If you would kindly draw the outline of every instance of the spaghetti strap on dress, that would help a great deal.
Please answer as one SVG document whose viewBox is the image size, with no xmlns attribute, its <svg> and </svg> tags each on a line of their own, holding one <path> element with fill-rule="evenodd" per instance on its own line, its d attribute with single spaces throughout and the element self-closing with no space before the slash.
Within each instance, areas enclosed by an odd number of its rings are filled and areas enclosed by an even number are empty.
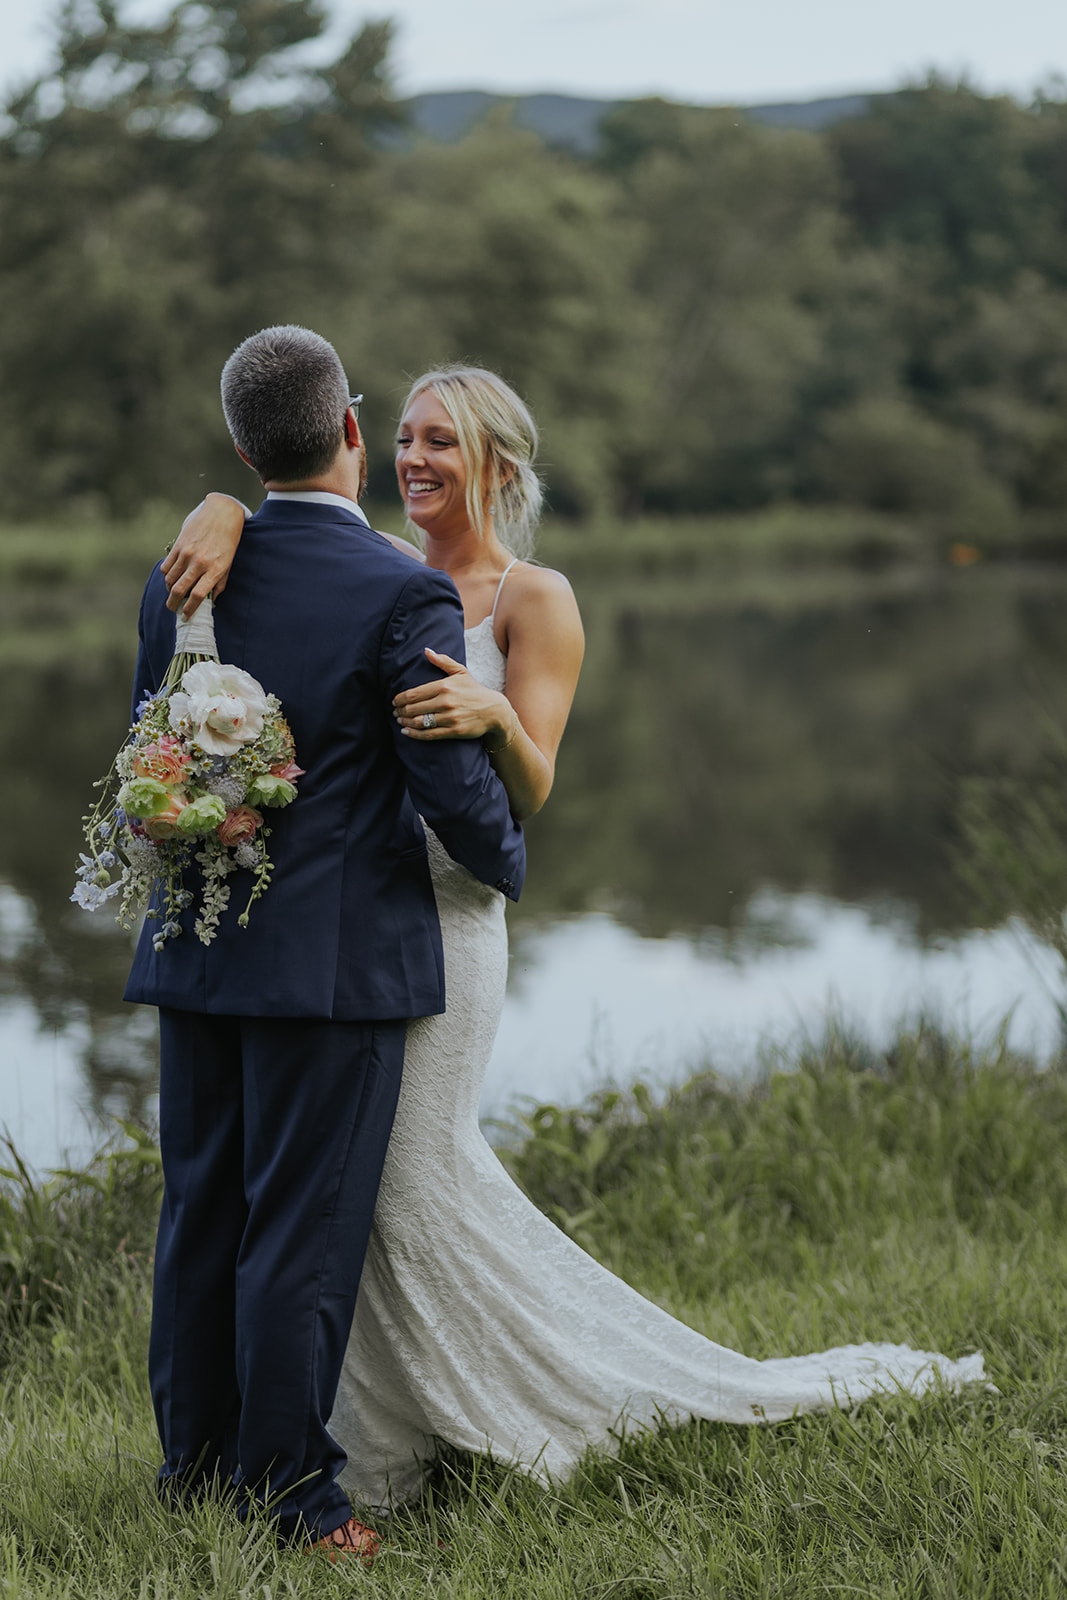
<svg viewBox="0 0 1067 1600">
<path fill-rule="evenodd" d="M 505 581 L 512 569 L 517 563 L 520 558 L 514 557 L 509 563 L 502 574 L 498 584 L 489 618 L 491 624 L 495 623 L 495 617 L 500 597 Z"/>
</svg>

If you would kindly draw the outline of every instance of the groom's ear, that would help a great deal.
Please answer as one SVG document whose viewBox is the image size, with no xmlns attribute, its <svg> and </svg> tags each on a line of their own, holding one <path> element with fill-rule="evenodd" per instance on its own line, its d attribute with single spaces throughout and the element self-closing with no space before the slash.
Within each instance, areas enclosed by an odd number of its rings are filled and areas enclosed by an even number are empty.
<svg viewBox="0 0 1067 1600">
<path fill-rule="evenodd" d="M 234 447 L 241 460 L 255 472 L 261 483 L 265 482 L 262 476 L 255 467 L 248 455 L 235 443 Z"/>
<path fill-rule="evenodd" d="M 362 445 L 362 440 L 357 420 L 351 405 L 346 412 L 344 421 L 345 441 L 351 447 L 359 449 Z"/>
</svg>

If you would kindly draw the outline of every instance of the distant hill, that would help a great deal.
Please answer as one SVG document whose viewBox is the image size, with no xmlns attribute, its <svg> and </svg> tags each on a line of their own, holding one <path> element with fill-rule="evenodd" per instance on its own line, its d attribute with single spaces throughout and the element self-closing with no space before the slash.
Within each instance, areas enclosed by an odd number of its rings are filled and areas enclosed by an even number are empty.
<svg viewBox="0 0 1067 1600">
<path fill-rule="evenodd" d="M 798 128 L 816 131 L 850 118 L 864 116 L 874 96 L 864 95 L 850 95 L 803 102 L 791 102 L 744 107 L 745 115 L 754 121 L 782 128 Z"/>
<path fill-rule="evenodd" d="M 414 96 L 406 103 L 417 132 L 443 144 L 459 141 L 498 106 L 512 106 L 515 125 L 538 133 L 547 143 L 590 156 L 597 149 L 600 122 L 606 114 L 624 102 L 548 93 L 508 96 L 473 90 L 432 92 Z M 869 96 L 855 95 L 804 102 L 739 107 L 749 119 L 775 127 L 817 130 L 848 118 L 864 115 L 869 103 Z"/>
</svg>

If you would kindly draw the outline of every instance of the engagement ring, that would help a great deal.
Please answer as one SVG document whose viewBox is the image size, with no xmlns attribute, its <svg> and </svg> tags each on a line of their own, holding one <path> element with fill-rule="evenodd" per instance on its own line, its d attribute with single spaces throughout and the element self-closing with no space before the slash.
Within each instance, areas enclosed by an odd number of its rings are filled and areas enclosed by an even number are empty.
<svg viewBox="0 0 1067 1600">
<path fill-rule="evenodd" d="M 436 727 L 436 718 L 434 712 L 427 712 L 422 715 L 421 721 L 424 729 L 431 729 Z"/>
</svg>

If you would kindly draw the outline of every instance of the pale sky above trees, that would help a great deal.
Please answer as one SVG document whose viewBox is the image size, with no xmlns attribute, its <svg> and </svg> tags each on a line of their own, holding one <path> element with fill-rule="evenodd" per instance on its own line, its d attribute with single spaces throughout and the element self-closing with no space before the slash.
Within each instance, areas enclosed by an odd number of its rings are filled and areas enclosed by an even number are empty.
<svg viewBox="0 0 1067 1600">
<path fill-rule="evenodd" d="M 613 98 L 656 93 L 697 103 L 751 103 L 891 88 L 935 69 L 952 77 L 965 72 L 985 92 L 1006 90 L 1023 97 L 1056 72 L 1067 73 L 1067 7 L 1058 0 L 897 0 L 889 7 L 854 0 L 644 0 L 550 0 L 536 8 L 521 0 L 386 0 L 326 0 L 333 21 L 326 50 L 369 18 L 392 17 L 399 26 L 394 61 L 399 92 L 471 87 L 512 92 L 551 90 Z M 0 0 L 0 87 L 8 88 L 44 67 L 47 55 L 49 0 Z M 161 0 L 130 0 L 124 10 L 131 19 L 154 19 L 165 8 Z"/>
</svg>

